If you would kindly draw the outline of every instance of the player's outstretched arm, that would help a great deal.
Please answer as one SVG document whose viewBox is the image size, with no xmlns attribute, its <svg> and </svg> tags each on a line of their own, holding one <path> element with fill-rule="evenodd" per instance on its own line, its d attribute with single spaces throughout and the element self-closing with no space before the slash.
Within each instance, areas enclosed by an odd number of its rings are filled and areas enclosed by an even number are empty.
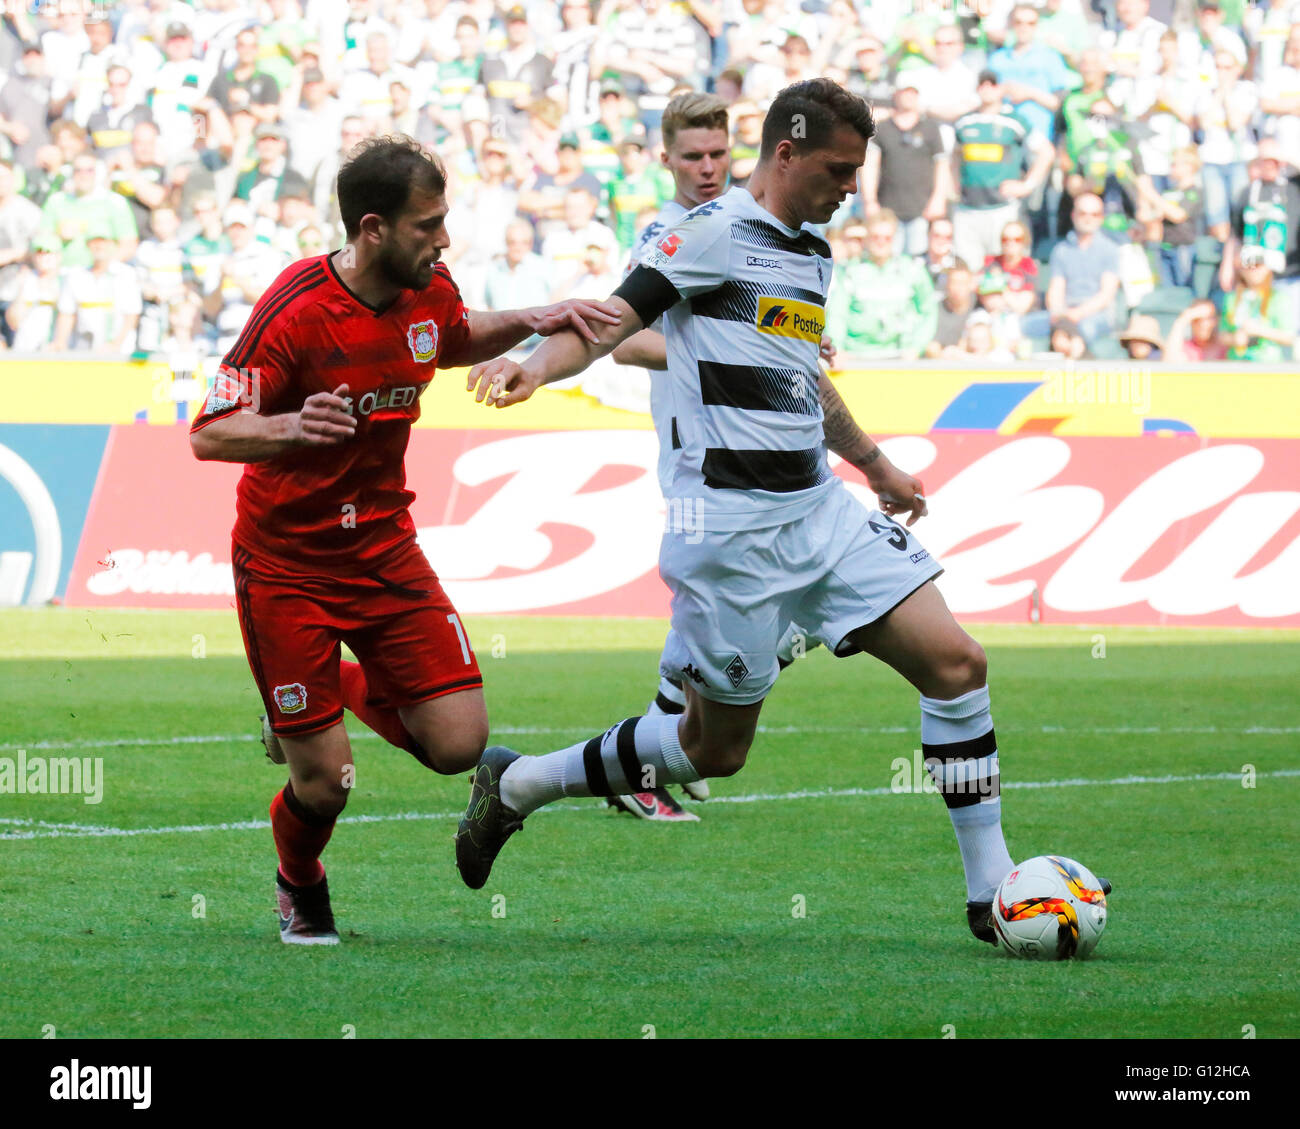
<svg viewBox="0 0 1300 1129">
<path fill-rule="evenodd" d="M 824 415 L 823 427 L 826 443 L 830 450 L 859 469 L 880 499 L 882 512 L 890 516 L 906 513 L 910 515 L 906 523 L 909 527 L 928 513 L 923 486 L 919 480 L 895 467 L 854 419 L 824 369 L 819 373 L 819 393 Z"/>
<path fill-rule="evenodd" d="M 467 389 L 476 392 L 475 400 L 500 408 L 526 400 L 538 387 L 579 373 L 600 357 L 609 354 L 621 343 L 642 328 L 642 322 L 629 303 L 619 296 L 612 296 L 604 305 L 617 312 L 617 323 L 600 322 L 594 325 L 595 342 L 570 330 L 554 333 L 521 364 L 501 358 L 473 366 L 468 376 Z"/>
<path fill-rule="evenodd" d="M 351 413 L 351 400 L 345 397 L 349 387 L 345 383 L 330 393 L 317 393 L 308 397 L 300 411 L 273 415 L 263 415 L 245 410 L 222 416 L 190 433 L 192 452 L 198 460 L 251 463 L 268 460 L 296 449 L 340 446 L 352 438 L 358 421 Z"/>
<path fill-rule="evenodd" d="M 455 367 L 475 364 L 499 356 L 534 334 L 548 337 L 564 330 L 572 330 L 593 344 L 599 341 L 597 327 L 619 324 L 618 312 L 610 303 L 591 300 L 571 299 L 549 305 L 506 311 L 468 311 L 469 337 L 466 346 L 453 358 L 440 359 L 440 367 Z"/>
</svg>

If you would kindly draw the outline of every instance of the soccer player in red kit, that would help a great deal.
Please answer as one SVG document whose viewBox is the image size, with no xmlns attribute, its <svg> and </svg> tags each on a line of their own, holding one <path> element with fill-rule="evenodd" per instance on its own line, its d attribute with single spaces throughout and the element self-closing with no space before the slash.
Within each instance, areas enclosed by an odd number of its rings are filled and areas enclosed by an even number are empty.
<svg viewBox="0 0 1300 1129">
<path fill-rule="evenodd" d="M 455 774 L 473 768 L 485 746 L 488 724 L 479 669 L 464 628 L 416 540 L 403 459 L 422 392 L 438 368 L 468 365 L 500 355 L 529 336 L 571 328 L 595 342 L 589 322 L 617 323 L 617 313 L 603 303 L 571 301 L 519 311 L 467 311 L 439 253 L 449 245 L 445 174 L 439 162 L 408 137 L 384 137 L 358 145 L 338 175 L 338 198 L 348 246 L 333 254 L 305 259 L 286 269 L 258 302 L 189 433 L 196 458 L 247 463 L 239 484 L 232 550 L 236 603 L 249 663 L 266 707 L 264 740 L 273 760 L 286 760 L 290 779 L 271 803 L 281 941 L 300 944 L 338 943 L 321 856 L 346 801 L 352 762 L 343 708 L 435 772 Z M 340 642 L 346 642 L 360 662 L 342 662 Z"/>
</svg>

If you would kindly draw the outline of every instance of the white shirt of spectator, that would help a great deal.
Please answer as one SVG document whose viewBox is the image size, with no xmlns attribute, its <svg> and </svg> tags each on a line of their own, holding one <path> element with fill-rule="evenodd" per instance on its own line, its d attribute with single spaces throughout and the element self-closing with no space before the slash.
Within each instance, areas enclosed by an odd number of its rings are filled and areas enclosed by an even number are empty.
<svg viewBox="0 0 1300 1129">
<path fill-rule="evenodd" d="M 1099 38 L 1099 47 L 1109 55 L 1111 63 L 1116 71 L 1143 74 L 1155 73 L 1160 63 L 1159 44 L 1160 38 L 1167 29 L 1166 25 L 1148 15 L 1132 30 L 1120 26 L 1116 31 L 1104 31 Z"/>
<path fill-rule="evenodd" d="M 120 330 L 124 318 L 142 314 L 141 294 L 134 270 L 122 262 L 111 262 L 102 274 L 96 274 L 90 267 L 69 269 L 65 277 L 58 301 L 58 313 L 76 315 L 70 348 L 97 351 L 105 350 Z M 118 351 L 126 356 L 135 350 L 134 334 L 126 334 Z"/>
<path fill-rule="evenodd" d="M 1276 138 L 1285 154 L 1289 154 L 1292 166 L 1300 166 L 1300 114 L 1269 114 L 1264 116 L 1268 132 Z M 1287 66 L 1276 67 L 1259 89 L 1260 99 L 1300 98 L 1300 69 Z"/>
<path fill-rule="evenodd" d="M 405 18 L 399 17 L 398 21 L 400 36 L 396 44 L 395 56 L 400 63 L 411 66 L 429 49 L 434 62 L 447 62 L 456 56 L 455 26 L 465 11 L 464 5 L 454 0 L 448 3 L 436 17 L 429 18 L 425 6 L 417 0 L 405 7 Z"/>
<path fill-rule="evenodd" d="M 1245 45 L 1239 36 L 1228 27 L 1221 27 L 1216 34 L 1213 43 L 1208 47 L 1202 45 L 1198 29 L 1192 28 L 1179 33 L 1179 53 L 1181 67 L 1194 76 L 1200 90 L 1217 87 L 1218 80 L 1214 57 L 1216 50 L 1230 51 L 1244 67 L 1247 57 Z"/>
<path fill-rule="evenodd" d="M 1196 112 L 1204 130 L 1204 139 L 1200 146 L 1200 155 L 1203 163 L 1220 165 L 1252 160 L 1256 146 L 1248 128 L 1234 133 L 1228 130 L 1222 101 L 1217 91 L 1203 91 L 1197 99 Z M 1258 92 L 1253 82 L 1240 80 L 1235 84 L 1231 97 L 1232 105 L 1240 112 L 1257 110 Z"/>
<path fill-rule="evenodd" d="M 150 107 L 152 116 L 160 131 L 160 141 L 168 157 L 176 160 L 196 143 L 193 106 L 204 97 L 215 76 L 213 67 L 205 60 L 193 58 L 187 60 L 163 62 L 154 74 L 154 84 Z M 194 78 L 194 83 L 186 85 L 186 78 Z"/>
<path fill-rule="evenodd" d="M 594 219 L 575 232 L 566 226 L 547 235 L 543 243 L 541 254 L 556 279 L 565 277 L 583 269 L 583 260 L 587 247 L 592 244 L 599 244 L 605 248 L 610 261 L 616 261 L 618 256 L 617 240 L 611 228 Z"/>
<path fill-rule="evenodd" d="M 41 223 L 41 209 L 23 196 L 15 195 L 0 209 L 0 250 L 26 249 Z M 8 302 L 12 300 L 22 268 L 20 264 L 16 262 L 0 268 L 0 302 Z"/>
<path fill-rule="evenodd" d="M 1283 53 L 1291 25 L 1300 23 L 1300 0 L 1292 0 L 1290 4 L 1274 1 L 1265 14 L 1259 6 L 1248 7 L 1243 18 L 1243 25 L 1248 38 L 1257 50 L 1254 78 L 1261 86 L 1266 85 L 1283 64 Z"/>
<path fill-rule="evenodd" d="M 287 264 L 284 257 L 271 246 L 255 239 L 242 251 L 234 251 L 223 259 L 227 268 L 222 276 L 220 285 L 224 304 L 215 321 L 219 334 L 219 349 L 223 355 L 232 347 L 253 309 L 253 303 L 246 300 L 243 290 L 235 281 L 242 278 L 250 280 L 259 294 L 268 287 Z"/>
<path fill-rule="evenodd" d="M 26 313 L 16 329 L 12 348 L 15 353 L 35 352 L 46 348 L 52 340 L 58 303 L 63 284 L 63 276 L 59 274 L 43 278 L 30 268 L 24 268 L 17 282 L 14 301 L 26 307 Z"/>
<path fill-rule="evenodd" d="M 183 280 L 185 256 L 180 242 L 175 240 L 165 243 L 152 239 L 146 239 L 140 243 L 135 255 L 135 261 L 142 286 L 150 288 L 158 294 L 158 301 L 165 303 L 180 295 L 183 289 Z"/>
<path fill-rule="evenodd" d="M 401 81 L 411 90 L 414 96 L 417 92 L 416 76 L 409 68 L 396 66 L 390 68 L 380 76 L 369 70 L 356 71 L 346 76 L 340 88 L 339 100 L 346 112 L 359 114 L 367 118 L 382 120 L 392 115 L 391 83 Z"/>
<path fill-rule="evenodd" d="M 1170 175 L 1172 151 L 1191 145 L 1191 129 L 1171 111 L 1156 111 L 1144 123 L 1151 131 L 1150 136 L 1137 136 L 1137 147 L 1145 172 L 1151 176 Z M 1137 78 L 1115 78 L 1107 89 L 1107 96 L 1126 119 L 1137 119 L 1154 105 L 1166 80 L 1158 75 L 1145 75 Z M 1195 90 L 1189 80 L 1186 84 L 1176 80 L 1179 105 L 1171 107 L 1186 115 L 1194 109 Z"/>
</svg>

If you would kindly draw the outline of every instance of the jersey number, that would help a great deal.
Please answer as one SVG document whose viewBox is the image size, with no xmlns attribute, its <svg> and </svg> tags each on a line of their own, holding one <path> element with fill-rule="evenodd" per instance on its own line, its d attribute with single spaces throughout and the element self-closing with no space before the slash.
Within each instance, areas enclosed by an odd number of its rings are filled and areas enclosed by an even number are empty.
<svg viewBox="0 0 1300 1129">
<path fill-rule="evenodd" d="M 873 520 L 869 520 L 868 525 L 875 533 L 881 533 L 888 529 L 893 531 L 888 540 L 888 544 L 901 551 L 905 550 L 907 545 L 906 534 L 902 528 L 893 523 L 879 524 Z"/>
<path fill-rule="evenodd" d="M 467 665 L 471 663 L 471 653 L 466 635 L 457 614 L 447 614 L 447 621 L 454 626 L 461 648 L 464 661 Z"/>
</svg>

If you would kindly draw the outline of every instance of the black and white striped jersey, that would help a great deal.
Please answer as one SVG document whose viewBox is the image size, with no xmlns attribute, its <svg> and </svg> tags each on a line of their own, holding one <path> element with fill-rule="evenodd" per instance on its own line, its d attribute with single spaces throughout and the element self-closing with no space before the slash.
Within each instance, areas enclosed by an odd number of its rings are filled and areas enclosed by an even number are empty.
<svg viewBox="0 0 1300 1129">
<path fill-rule="evenodd" d="M 745 188 L 735 188 L 687 213 L 646 250 L 617 293 L 630 303 L 646 325 L 663 315 L 669 367 L 656 414 L 656 428 L 664 438 L 660 414 L 666 413 L 669 453 L 659 459 L 661 486 L 669 505 L 690 506 L 694 527 L 706 532 L 753 528 L 794 520 L 813 506 L 835 482 L 827 463 L 818 390 L 818 359 L 833 259 L 828 244 L 810 228 L 791 229 L 759 206 Z"/>
<path fill-rule="evenodd" d="M 675 457 L 672 443 L 672 402 L 668 389 L 667 374 L 652 373 L 650 381 L 650 404 L 652 418 L 660 446 L 658 469 L 660 480 L 664 482 L 671 460 Z M 668 200 L 661 208 L 655 218 L 639 233 L 634 241 L 627 269 L 628 274 L 649 254 L 653 254 L 657 241 L 687 213 L 687 208 L 674 200 Z M 662 334 L 666 332 L 662 317 L 648 328 Z"/>
</svg>

